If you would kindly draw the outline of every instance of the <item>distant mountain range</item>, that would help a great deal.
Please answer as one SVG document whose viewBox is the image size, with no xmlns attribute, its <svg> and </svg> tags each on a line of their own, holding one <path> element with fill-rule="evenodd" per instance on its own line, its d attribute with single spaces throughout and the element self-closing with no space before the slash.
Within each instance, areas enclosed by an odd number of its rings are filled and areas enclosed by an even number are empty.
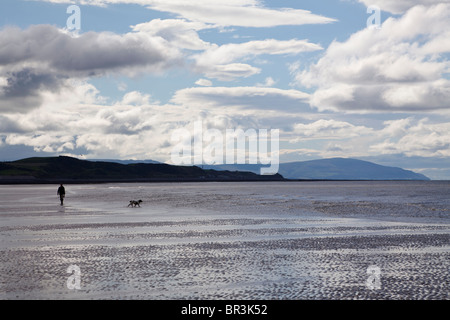
<svg viewBox="0 0 450 320">
<path fill-rule="evenodd" d="M 431 180 L 422 174 L 400 168 L 379 165 L 371 162 L 354 159 L 340 158 L 325 159 L 286 163 L 281 163 L 278 171 L 285 179 L 306 180 Z M 246 164 L 242 165 L 221 165 L 203 166 L 203 168 L 219 170 L 244 171 L 259 173 L 260 169 L 264 165 L 253 165 Z"/>
<path fill-rule="evenodd" d="M 40 157 L 30 158 L 9 162 L 0 162 L 0 183 L 49 183 L 62 182 L 66 183 L 117 182 L 202 181 L 272 181 L 295 180 L 430 180 L 429 178 L 421 174 L 395 167 L 382 166 L 366 161 L 351 159 L 337 158 L 287 163 L 280 164 L 278 175 L 259 175 L 260 169 L 263 165 L 231 165 L 177 166 L 160 163 L 152 160 L 146 160 L 147 163 L 133 160 L 82 160 L 69 157 L 61 156 L 59 157 Z"/>
<path fill-rule="evenodd" d="M 82 160 L 70 157 L 61 156 L 59 157 L 37 157 L 24 159 L 11 162 L 0 162 L 0 183 L 83 183 L 106 182 L 164 182 L 211 181 L 277 181 L 284 180 L 281 175 L 263 176 L 250 172 L 234 172 L 210 170 L 204 170 L 195 166 L 176 166 L 159 163 L 134 163 L 124 164 L 113 162 L 94 161 Z"/>
</svg>

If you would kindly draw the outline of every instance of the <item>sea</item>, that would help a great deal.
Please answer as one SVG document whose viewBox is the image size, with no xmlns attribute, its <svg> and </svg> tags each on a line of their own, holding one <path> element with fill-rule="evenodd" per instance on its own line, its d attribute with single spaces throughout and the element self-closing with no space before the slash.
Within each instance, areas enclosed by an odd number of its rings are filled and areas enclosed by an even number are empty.
<svg viewBox="0 0 450 320">
<path fill-rule="evenodd" d="M 449 298 L 450 240 L 450 181 L 294 181 L 288 182 L 232 182 L 67 184 L 64 205 L 60 205 L 57 193 L 58 185 L 0 185 L 0 298 L 6 300 L 206 300 L 440 300 Z M 130 200 L 142 200 L 139 206 L 130 206 Z"/>
</svg>

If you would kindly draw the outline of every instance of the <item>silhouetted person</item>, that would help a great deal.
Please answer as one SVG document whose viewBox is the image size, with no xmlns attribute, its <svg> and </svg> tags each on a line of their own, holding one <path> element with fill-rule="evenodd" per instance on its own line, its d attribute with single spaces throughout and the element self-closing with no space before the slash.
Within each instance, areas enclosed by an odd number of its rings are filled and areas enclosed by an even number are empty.
<svg viewBox="0 0 450 320">
<path fill-rule="evenodd" d="M 61 207 L 63 204 L 63 203 L 65 196 L 65 189 L 62 183 L 58 189 L 57 194 L 58 195 L 59 195 L 61 203 Z"/>
</svg>

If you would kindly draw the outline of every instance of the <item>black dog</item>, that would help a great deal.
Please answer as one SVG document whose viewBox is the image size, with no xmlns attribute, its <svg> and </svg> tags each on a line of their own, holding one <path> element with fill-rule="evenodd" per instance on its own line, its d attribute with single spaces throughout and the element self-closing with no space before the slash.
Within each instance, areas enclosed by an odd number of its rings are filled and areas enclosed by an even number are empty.
<svg viewBox="0 0 450 320">
<path fill-rule="evenodd" d="M 136 207 L 136 206 L 140 207 L 140 203 L 144 202 L 141 200 L 136 201 L 134 200 L 130 200 L 130 202 L 128 206 L 128 207 L 132 206 L 130 207 Z"/>
</svg>

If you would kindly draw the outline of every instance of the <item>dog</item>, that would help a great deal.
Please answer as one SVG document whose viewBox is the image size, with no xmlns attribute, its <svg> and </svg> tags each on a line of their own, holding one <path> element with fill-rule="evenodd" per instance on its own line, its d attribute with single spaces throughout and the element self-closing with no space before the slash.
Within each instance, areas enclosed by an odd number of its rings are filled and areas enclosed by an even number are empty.
<svg viewBox="0 0 450 320">
<path fill-rule="evenodd" d="M 134 200 L 130 200 L 130 202 L 128 206 L 129 207 L 140 207 L 140 203 L 144 202 L 141 200 L 136 201 Z"/>
</svg>

